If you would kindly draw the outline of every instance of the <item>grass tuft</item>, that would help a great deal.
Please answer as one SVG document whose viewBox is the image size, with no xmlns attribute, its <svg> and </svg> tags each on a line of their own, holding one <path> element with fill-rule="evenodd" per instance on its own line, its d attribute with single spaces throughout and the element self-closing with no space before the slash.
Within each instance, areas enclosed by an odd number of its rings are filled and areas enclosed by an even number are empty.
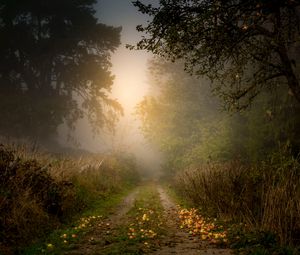
<svg viewBox="0 0 300 255">
<path fill-rule="evenodd" d="M 278 247 L 295 247 L 300 246 L 300 166 L 299 159 L 295 158 L 287 151 L 282 150 L 274 154 L 264 162 L 260 162 L 254 165 L 245 165 L 238 161 L 223 164 L 213 163 L 202 165 L 194 169 L 189 169 L 178 174 L 175 179 L 174 184 L 175 189 L 180 196 L 186 198 L 195 206 L 200 209 L 202 214 L 223 219 L 223 221 L 239 223 L 249 226 L 242 234 L 244 242 L 241 240 L 237 242 L 237 246 L 241 246 L 254 247 L 265 252 L 260 254 L 274 254 L 278 251 L 284 249 Z M 270 249 L 274 253 L 266 253 Z M 270 247 L 276 247 L 276 252 Z M 233 235 L 241 236 L 240 234 L 234 233 Z M 288 252 L 278 254 L 290 254 Z"/>
</svg>

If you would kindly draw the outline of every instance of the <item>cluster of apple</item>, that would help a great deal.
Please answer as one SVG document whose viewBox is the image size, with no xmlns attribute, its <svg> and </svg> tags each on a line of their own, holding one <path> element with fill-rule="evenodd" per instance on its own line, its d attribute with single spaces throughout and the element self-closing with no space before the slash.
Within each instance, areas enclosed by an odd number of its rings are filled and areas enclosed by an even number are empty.
<svg viewBox="0 0 300 255">
<path fill-rule="evenodd" d="M 102 217 L 101 215 L 97 216 L 93 216 L 95 215 L 91 216 L 85 217 L 80 218 L 78 226 L 75 226 L 74 229 L 77 230 L 84 229 L 88 227 L 91 227 L 95 225 L 95 222 L 99 222 L 99 221 Z"/>
<path fill-rule="evenodd" d="M 143 239 L 152 238 L 153 238 L 158 234 L 153 231 L 154 230 L 148 229 L 138 228 L 138 229 L 131 227 L 130 226 L 128 233 L 128 235 L 129 239 L 133 239 L 138 237 Z"/>
<path fill-rule="evenodd" d="M 133 223 L 131 223 L 129 229 L 128 227 L 127 235 L 129 239 L 140 240 L 138 241 L 143 241 L 146 246 L 149 246 L 148 242 L 145 241 L 156 237 L 158 235 L 156 231 L 161 225 L 162 223 L 157 213 L 151 209 L 145 208 L 140 208 L 137 210 L 137 214 Z"/>
<path fill-rule="evenodd" d="M 64 244 L 68 244 L 70 239 L 75 239 L 77 238 L 77 234 L 73 233 L 74 234 L 69 234 L 69 235 L 65 233 L 60 236 L 60 237 L 63 241 Z"/>
<path fill-rule="evenodd" d="M 193 208 L 189 209 L 183 209 L 179 207 L 178 214 L 179 214 L 180 222 L 180 228 L 183 229 L 187 229 L 189 233 L 190 234 L 194 236 L 199 236 L 201 240 L 205 241 L 205 240 L 212 244 L 222 244 L 227 242 L 227 231 L 223 229 L 223 226 L 219 226 L 215 223 L 211 221 L 205 219 L 198 213 L 197 209 Z"/>
<path fill-rule="evenodd" d="M 47 251 L 49 251 L 50 253 L 56 249 L 57 247 L 61 247 L 61 245 L 66 246 L 64 245 L 69 245 L 77 241 L 75 240 L 79 238 L 77 237 L 80 236 L 80 233 L 89 228 L 95 226 L 101 226 L 104 224 L 101 215 L 96 216 L 94 215 L 93 215 L 85 217 L 81 217 L 76 225 L 72 228 L 67 230 L 60 235 L 60 238 L 53 243 L 49 243 L 46 245 Z M 43 248 L 43 253 L 46 252 Z"/>
</svg>

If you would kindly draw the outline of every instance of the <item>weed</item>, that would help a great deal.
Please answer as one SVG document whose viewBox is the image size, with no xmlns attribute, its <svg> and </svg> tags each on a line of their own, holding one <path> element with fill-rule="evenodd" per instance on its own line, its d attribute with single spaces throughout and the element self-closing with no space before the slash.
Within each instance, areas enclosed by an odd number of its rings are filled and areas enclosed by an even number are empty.
<svg viewBox="0 0 300 255">
<path fill-rule="evenodd" d="M 226 221 L 241 223 L 248 226 L 247 231 L 251 230 L 251 234 L 244 236 L 245 242 L 240 241 L 239 245 L 259 247 L 260 251 L 265 252 L 272 249 L 271 247 L 277 247 L 294 246 L 300 246 L 299 236 L 300 232 L 300 165 L 298 159 L 293 157 L 288 151 L 282 150 L 269 157 L 266 161 L 258 163 L 254 165 L 245 165 L 238 161 L 220 164 L 216 163 L 210 163 L 202 165 L 195 169 L 189 169 L 177 175 L 175 179 L 174 186 L 177 193 L 186 198 L 199 208 L 202 214 L 220 218 Z"/>
</svg>

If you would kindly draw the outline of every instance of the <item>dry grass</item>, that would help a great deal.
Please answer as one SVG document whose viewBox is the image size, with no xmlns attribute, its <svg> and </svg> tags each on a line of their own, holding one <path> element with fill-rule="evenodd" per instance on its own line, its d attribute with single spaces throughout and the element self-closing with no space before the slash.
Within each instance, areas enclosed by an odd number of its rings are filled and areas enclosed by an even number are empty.
<svg viewBox="0 0 300 255">
<path fill-rule="evenodd" d="M 138 181 L 138 179 L 133 160 L 125 156 L 119 157 L 112 155 L 92 155 L 78 158 L 61 156 L 57 157 L 52 156 L 45 153 L 41 153 L 36 150 L 28 150 L 28 147 L 9 148 L 0 145 L 0 253 L 5 251 L 6 254 L 9 246 L 13 252 L 24 246 L 41 237 L 50 230 L 58 226 L 91 205 L 100 198 L 107 197 L 114 193 L 120 192 L 128 183 Z"/>
<path fill-rule="evenodd" d="M 233 162 L 225 164 L 211 164 L 203 165 L 196 169 L 190 169 L 178 174 L 175 180 L 175 187 L 179 192 L 208 213 L 225 219 L 248 223 L 253 229 L 257 229 L 274 232 L 277 235 L 281 244 L 299 244 L 300 228 L 300 165 L 298 160 L 289 155 L 279 154 L 274 155 L 268 161 L 252 166 L 248 166 L 244 165 L 239 162 Z"/>
<path fill-rule="evenodd" d="M 7 220 L 10 227 L 7 232 L 12 234 L 10 238 L 12 242 L 16 241 L 15 245 L 18 245 L 19 242 L 25 241 L 29 241 L 36 238 L 42 234 L 44 230 L 49 229 L 51 225 L 50 221 L 50 217 L 45 213 L 41 204 L 37 201 L 33 199 L 31 194 L 29 190 L 23 192 L 12 201 L 10 216 Z M 37 227 L 42 224 L 44 228 Z"/>
</svg>

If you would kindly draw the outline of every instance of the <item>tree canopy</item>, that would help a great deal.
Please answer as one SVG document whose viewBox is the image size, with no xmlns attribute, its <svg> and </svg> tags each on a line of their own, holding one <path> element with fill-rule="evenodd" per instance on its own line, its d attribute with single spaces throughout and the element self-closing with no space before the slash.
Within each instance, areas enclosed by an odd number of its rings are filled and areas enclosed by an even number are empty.
<svg viewBox="0 0 300 255">
<path fill-rule="evenodd" d="M 164 170 L 171 175 L 176 171 L 191 167 L 196 167 L 208 161 L 217 162 L 224 162 L 238 159 L 248 162 L 263 160 L 283 145 L 287 145 L 296 156 L 299 152 L 300 141 L 299 136 L 300 119 L 298 114 L 300 106 L 295 98 L 284 92 L 285 88 L 278 88 L 271 94 L 266 88 L 258 95 L 250 110 L 229 114 L 220 110 L 220 100 L 212 95 L 208 81 L 204 79 L 199 79 L 184 72 L 182 63 L 172 63 L 159 59 L 154 59 L 149 64 L 150 76 L 150 93 L 137 105 L 137 114 L 141 121 L 141 129 L 148 142 L 158 147 L 163 154 L 165 161 Z"/>
<path fill-rule="evenodd" d="M 36 139 L 55 134 L 57 126 L 65 122 L 72 129 L 76 121 L 86 115 L 92 125 L 95 132 L 104 127 L 112 128 L 117 118 L 122 112 L 122 108 L 118 102 L 109 98 L 108 93 L 111 89 L 114 76 L 110 73 L 110 54 L 120 45 L 120 34 L 121 28 L 114 28 L 98 22 L 93 7 L 95 0 L 1 0 L 0 5 L 0 114 L 1 123 L 0 130 L 1 135 L 22 136 L 30 137 Z"/>
<path fill-rule="evenodd" d="M 205 0 L 201 1 L 189 0 L 160 0 L 158 7 L 143 4 L 142 1 L 133 1 L 134 5 L 138 7 L 140 12 L 150 15 L 153 19 L 145 26 L 137 26 L 138 31 L 147 33 L 137 45 L 136 49 L 144 49 L 171 60 L 184 59 L 187 70 L 197 75 L 206 75 L 213 80 L 214 91 L 224 99 L 230 109 L 242 109 L 248 106 L 264 87 L 270 89 L 279 86 L 286 86 L 288 93 L 300 101 L 299 51 L 300 47 L 300 0 Z"/>
</svg>

